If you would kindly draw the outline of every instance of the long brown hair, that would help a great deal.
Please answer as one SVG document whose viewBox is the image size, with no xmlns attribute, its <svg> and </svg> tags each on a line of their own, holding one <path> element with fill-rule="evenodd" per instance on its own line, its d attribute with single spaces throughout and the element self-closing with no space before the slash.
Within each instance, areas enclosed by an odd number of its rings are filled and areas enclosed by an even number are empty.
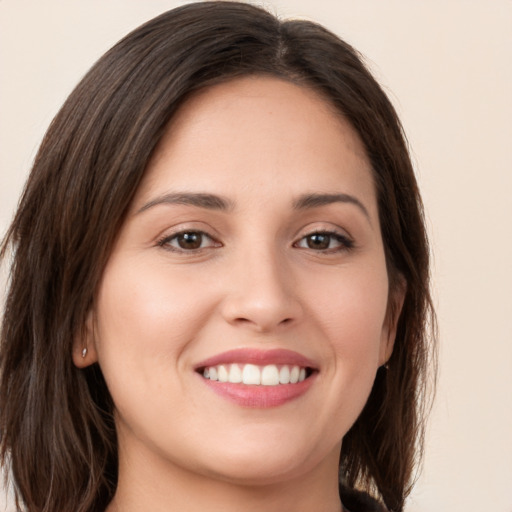
<svg viewBox="0 0 512 512">
<path fill-rule="evenodd" d="M 4 261 L 12 251 L 10 279 L 1 333 L 0 364 L 0 412 L 1 454 L 4 467 L 11 469 L 17 500 L 30 511 L 59 512 L 66 509 L 79 512 L 104 510 L 114 494 L 117 482 L 117 445 L 113 415 L 113 404 L 98 365 L 79 371 L 71 361 L 72 344 L 84 325 L 111 248 L 152 153 L 177 108 L 196 90 L 243 75 L 266 74 L 316 89 L 349 121 L 361 138 L 373 170 L 390 281 L 390 298 L 405 281 L 406 294 L 392 355 L 387 369 L 380 369 L 365 409 L 344 439 L 340 462 L 340 478 L 344 486 L 366 489 L 393 511 L 402 511 L 422 448 L 426 382 L 434 351 L 431 333 L 434 317 L 429 291 L 429 253 L 420 198 L 403 132 L 395 110 L 354 49 L 321 26 L 307 21 L 280 21 L 261 8 L 234 2 L 203 2 L 172 9 L 135 30 L 102 57 L 78 85 L 54 119 L 40 147 L 14 219 L 0 250 Z"/>
</svg>

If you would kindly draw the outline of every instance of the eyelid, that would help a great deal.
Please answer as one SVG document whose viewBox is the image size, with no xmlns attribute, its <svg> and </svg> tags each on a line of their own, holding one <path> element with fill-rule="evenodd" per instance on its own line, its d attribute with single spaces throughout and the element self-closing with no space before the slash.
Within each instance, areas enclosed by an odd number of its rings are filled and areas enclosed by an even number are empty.
<svg viewBox="0 0 512 512">
<path fill-rule="evenodd" d="M 318 233 L 330 233 L 345 237 L 349 239 L 353 240 L 353 236 L 350 234 L 349 230 L 341 226 L 334 222 L 322 221 L 314 221 L 308 223 L 296 231 L 296 239 L 313 234 Z"/>
</svg>

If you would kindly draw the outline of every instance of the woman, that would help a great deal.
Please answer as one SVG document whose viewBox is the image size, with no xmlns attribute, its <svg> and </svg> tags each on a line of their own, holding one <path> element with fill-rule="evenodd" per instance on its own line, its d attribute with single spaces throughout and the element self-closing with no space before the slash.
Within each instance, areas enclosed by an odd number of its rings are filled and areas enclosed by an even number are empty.
<svg viewBox="0 0 512 512">
<path fill-rule="evenodd" d="M 313 511 L 402 510 L 421 449 L 426 372 L 432 348 L 426 329 L 433 316 L 428 286 L 428 251 L 420 199 L 401 126 L 389 101 L 351 47 L 313 22 L 281 22 L 257 7 L 231 2 L 207 2 L 184 6 L 159 16 L 123 39 L 90 70 L 56 116 L 41 146 L 15 218 L 4 241 L 3 256 L 12 247 L 14 256 L 2 332 L 1 422 L 3 462 L 12 472 L 19 502 L 31 511 L 168 510 L 290 510 Z"/>
</svg>

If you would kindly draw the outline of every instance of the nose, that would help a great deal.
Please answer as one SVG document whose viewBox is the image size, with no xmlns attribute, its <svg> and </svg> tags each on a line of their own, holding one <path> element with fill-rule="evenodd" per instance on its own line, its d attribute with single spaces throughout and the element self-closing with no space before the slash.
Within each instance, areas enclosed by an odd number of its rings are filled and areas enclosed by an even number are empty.
<svg viewBox="0 0 512 512">
<path fill-rule="evenodd" d="M 299 322 L 303 314 L 303 309 L 299 298 L 297 286 L 293 274 L 284 256 L 279 257 L 276 251 L 269 250 L 253 252 L 238 258 L 237 264 L 233 265 L 228 273 L 229 277 L 229 286 L 222 305 L 222 315 L 228 323 L 260 333 L 274 332 Z"/>
</svg>

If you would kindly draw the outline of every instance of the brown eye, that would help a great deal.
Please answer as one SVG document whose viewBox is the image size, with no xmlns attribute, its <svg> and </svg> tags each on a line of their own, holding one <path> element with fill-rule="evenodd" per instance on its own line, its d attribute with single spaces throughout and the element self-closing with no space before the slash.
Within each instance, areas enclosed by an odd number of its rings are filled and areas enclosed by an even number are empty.
<svg viewBox="0 0 512 512">
<path fill-rule="evenodd" d="M 303 249 L 308 249 L 316 251 L 322 251 L 328 253 L 352 249 L 355 243 L 345 235 L 335 232 L 315 232 L 305 236 L 295 243 L 294 246 Z"/>
<path fill-rule="evenodd" d="M 203 238 L 203 234 L 196 232 L 189 232 L 185 233 L 182 233 L 176 236 L 176 241 L 179 247 L 186 250 L 192 250 L 200 248 L 202 244 Z"/>
<path fill-rule="evenodd" d="M 313 249 L 320 250 L 324 250 L 329 248 L 331 240 L 331 236 L 326 234 L 315 233 L 306 237 L 306 241 L 308 248 Z"/>
<path fill-rule="evenodd" d="M 169 250 L 181 252 L 193 251 L 207 248 L 218 247 L 221 245 L 205 233 L 200 231 L 183 231 L 166 237 L 159 242 L 158 245 Z"/>
</svg>

